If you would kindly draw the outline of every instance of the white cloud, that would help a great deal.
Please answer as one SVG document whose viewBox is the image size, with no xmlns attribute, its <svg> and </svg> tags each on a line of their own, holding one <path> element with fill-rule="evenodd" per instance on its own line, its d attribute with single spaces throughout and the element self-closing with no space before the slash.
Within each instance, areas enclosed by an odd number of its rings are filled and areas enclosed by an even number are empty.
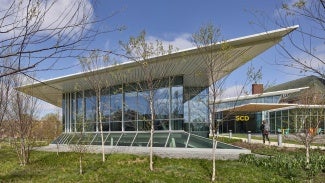
<svg viewBox="0 0 325 183">
<path fill-rule="evenodd" d="M 158 40 L 162 41 L 163 44 L 165 49 L 167 49 L 169 45 L 171 45 L 176 49 L 181 50 L 193 47 L 193 45 L 191 41 L 190 42 L 191 36 L 192 35 L 188 33 L 184 33 L 175 37 L 170 40 L 165 40 L 161 38 L 153 36 L 148 36 L 147 41 L 152 42 L 156 42 L 154 41 Z"/>
<path fill-rule="evenodd" d="M 59 27 L 61 28 L 69 26 L 73 26 L 86 19 L 91 20 L 93 16 L 94 11 L 92 6 L 89 0 L 48 0 L 46 1 L 41 1 L 39 4 L 38 1 L 32 1 L 29 7 L 29 16 L 34 17 L 29 20 L 29 25 L 33 25 L 37 21 L 41 20 L 43 22 L 37 26 L 40 28 L 35 27 L 33 29 L 48 29 L 41 34 L 53 34 L 53 29 Z M 9 31 L 9 32 L 1 34 L 1 38 L 8 38 L 19 35 L 23 31 L 23 27 L 26 23 L 26 16 L 27 18 L 26 10 L 28 5 L 28 1 L 20 0 L 22 1 L 14 1 L 14 6 L 11 9 L 10 6 L 12 5 L 13 1 L 9 0 L 0 0 L 1 7 L 0 10 L 0 17 L 2 20 L 0 23 L 0 31 Z M 81 26 L 78 28 L 75 27 L 60 33 L 65 34 L 72 36 L 80 31 L 84 27 Z M 10 14 L 10 17 L 5 15 Z M 30 27 L 31 30 L 33 27 Z"/>
<path fill-rule="evenodd" d="M 232 97 L 236 97 L 239 96 L 244 95 L 243 91 L 244 87 L 243 85 L 232 85 L 234 86 L 226 87 L 228 88 L 223 91 L 221 97 L 220 95 L 220 99 L 228 98 Z"/>
<path fill-rule="evenodd" d="M 40 100 L 39 103 L 39 107 L 38 105 L 39 111 L 38 109 L 39 113 L 40 116 L 38 117 L 41 118 L 48 114 L 52 113 L 57 114 L 59 113 L 60 117 L 61 115 L 62 109 L 58 107 L 48 103 Z"/>
</svg>

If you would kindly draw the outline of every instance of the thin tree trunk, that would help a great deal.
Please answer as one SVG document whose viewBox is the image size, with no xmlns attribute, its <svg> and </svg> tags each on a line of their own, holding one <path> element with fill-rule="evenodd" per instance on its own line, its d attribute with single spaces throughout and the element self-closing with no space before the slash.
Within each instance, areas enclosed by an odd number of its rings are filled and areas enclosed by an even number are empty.
<svg viewBox="0 0 325 183">
<path fill-rule="evenodd" d="M 151 136 L 150 140 L 151 138 L 150 143 L 150 170 L 153 171 L 153 131 L 151 128 Z"/>
<path fill-rule="evenodd" d="M 57 156 L 59 156 L 59 142 L 57 140 L 56 144 L 57 150 Z"/>
<path fill-rule="evenodd" d="M 25 153 L 26 160 L 26 164 L 29 164 L 30 152 L 30 148 L 28 143 L 27 145 L 27 149 Z"/>
<path fill-rule="evenodd" d="M 151 138 L 150 143 L 150 169 L 152 172 L 154 168 L 153 167 L 153 142 L 154 126 L 154 108 L 152 99 L 151 95 L 152 97 L 152 91 L 150 91 L 150 99 L 151 97 L 150 102 L 151 118 L 151 129 L 150 140 Z"/>
<path fill-rule="evenodd" d="M 103 131 L 102 122 L 100 119 L 100 125 L 101 135 L 102 149 L 102 161 L 105 162 L 105 147 L 104 138 Z"/>
<path fill-rule="evenodd" d="M 79 172 L 81 176 L 83 174 L 82 161 L 82 155 L 80 155 L 79 160 Z"/>
<path fill-rule="evenodd" d="M 100 98 L 99 100 L 99 107 L 98 109 L 99 113 L 99 117 L 100 129 L 101 137 L 102 153 L 102 161 L 105 162 L 105 147 L 104 136 L 103 132 L 102 117 L 101 111 Z"/>
<path fill-rule="evenodd" d="M 306 140 L 305 144 L 306 142 L 306 164 L 307 168 L 309 168 L 310 160 L 310 152 L 309 154 L 310 145 L 307 139 Z"/>
<path fill-rule="evenodd" d="M 26 155 L 25 151 L 26 153 L 25 147 L 26 149 L 25 145 L 25 141 L 23 137 L 21 140 L 21 153 L 22 159 L 21 157 L 22 161 L 22 165 L 25 166 L 26 164 Z"/>
<path fill-rule="evenodd" d="M 217 141 L 215 139 L 215 134 L 214 134 L 215 132 L 213 131 L 213 151 L 212 149 L 213 157 L 213 163 L 212 178 L 212 182 L 214 182 L 216 177 L 216 153 Z"/>
</svg>

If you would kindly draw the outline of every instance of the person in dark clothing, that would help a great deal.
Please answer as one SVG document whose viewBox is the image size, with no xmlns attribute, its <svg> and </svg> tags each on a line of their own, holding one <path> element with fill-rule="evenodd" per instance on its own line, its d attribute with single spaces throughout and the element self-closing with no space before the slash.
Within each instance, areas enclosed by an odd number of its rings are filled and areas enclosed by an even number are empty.
<svg viewBox="0 0 325 183">
<path fill-rule="evenodd" d="M 263 120 L 261 126 L 260 127 L 261 133 L 262 131 L 263 142 L 265 145 L 265 139 L 267 139 L 270 145 L 270 141 L 268 136 L 269 132 L 269 127 L 267 125 L 265 120 Z"/>
</svg>

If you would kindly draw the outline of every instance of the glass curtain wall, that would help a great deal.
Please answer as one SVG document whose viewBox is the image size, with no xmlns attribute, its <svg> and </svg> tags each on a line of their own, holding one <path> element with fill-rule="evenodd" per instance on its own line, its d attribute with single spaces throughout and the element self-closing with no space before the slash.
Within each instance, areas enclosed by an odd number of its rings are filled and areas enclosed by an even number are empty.
<svg viewBox="0 0 325 183">
<path fill-rule="evenodd" d="M 318 128 L 324 129 L 325 127 L 325 119 L 324 121 L 325 113 L 325 109 L 323 108 L 311 108 L 307 106 L 305 107 L 300 107 L 275 111 L 268 112 L 268 114 L 271 130 L 273 132 L 288 134 L 289 133 L 295 133 L 301 131 L 302 129 L 315 128 L 318 123 Z M 304 127 L 303 125 L 308 125 Z"/>
<path fill-rule="evenodd" d="M 123 110 L 123 90 L 122 86 L 117 86 L 115 87 L 111 87 L 110 90 L 110 101 L 109 114 L 110 130 L 113 131 L 122 131 L 122 124 L 124 111 Z"/>
<path fill-rule="evenodd" d="M 155 124 L 154 123 L 155 129 L 156 130 L 169 130 L 169 123 L 170 115 L 169 117 L 170 111 L 170 92 L 168 87 L 163 87 L 165 88 L 160 88 L 155 91 L 154 98 L 154 107 L 156 115 Z"/>
<path fill-rule="evenodd" d="M 138 98 L 138 92 L 134 91 L 126 91 L 125 94 L 124 113 L 124 123 L 125 131 L 137 131 L 138 129 L 137 118 L 138 120 L 138 105 L 139 107 Z"/>
<path fill-rule="evenodd" d="M 184 130 L 184 102 L 183 95 L 184 97 L 183 82 L 183 78 L 181 77 L 176 77 L 171 80 L 170 96 L 169 97 L 171 101 L 170 106 L 170 112 L 169 110 L 170 116 L 170 130 Z"/>
<path fill-rule="evenodd" d="M 147 91 L 139 91 L 138 94 L 137 102 L 138 104 L 138 131 L 147 131 L 151 129 L 150 120 L 150 107 L 148 98 L 149 96 L 149 92 Z"/>
<path fill-rule="evenodd" d="M 84 111 L 83 106 L 84 108 L 83 92 L 81 91 L 76 93 L 76 111 L 72 111 L 72 114 L 69 114 L 75 116 L 76 121 L 73 122 L 77 125 L 74 126 L 76 126 L 75 131 L 78 132 L 84 131 L 84 126 L 83 128 L 84 120 Z"/>
<path fill-rule="evenodd" d="M 110 125 L 109 121 L 110 117 L 110 109 L 110 90 L 106 88 L 104 89 L 102 89 L 101 92 L 99 104 L 100 106 L 102 121 L 103 131 L 110 131 Z"/>
<path fill-rule="evenodd" d="M 97 117 L 96 113 L 97 109 L 97 99 L 96 94 L 95 92 L 91 90 L 88 90 L 84 92 L 84 100 L 85 106 L 84 110 L 85 114 L 84 129 L 87 132 L 98 131 L 97 125 L 96 121 Z"/>
<path fill-rule="evenodd" d="M 96 132 L 100 130 L 98 117 L 102 116 L 103 131 L 148 131 L 151 127 L 150 123 L 151 115 L 149 100 L 149 91 L 146 84 L 144 82 L 140 83 L 126 84 L 102 89 L 98 98 L 95 91 L 89 90 L 67 93 L 63 94 L 63 119 L 65 132 Z M 206 89 L 200 88 L 183 88 L 183 76 L 176 77 L 170 77 L 155 81 L 154 100 L 155 120 L 154 122 L 155 130 L 167 131 L 174 130 L 183 130 L 206 136 L 209 130 L 208 115 L 208 94 Z M 184 99 L 184 93 L 186 93 L 186 97 Z"/>
<path fill-rule="evenodd" d="M 184 111 L 185 131 L 189 131 L 191 133 L 206 137 L 208 137 L 209 131 L 209 121 L 208 100 L 208 89 L 200 88 L 185 88 L 185 94 Z"/>
</svg>

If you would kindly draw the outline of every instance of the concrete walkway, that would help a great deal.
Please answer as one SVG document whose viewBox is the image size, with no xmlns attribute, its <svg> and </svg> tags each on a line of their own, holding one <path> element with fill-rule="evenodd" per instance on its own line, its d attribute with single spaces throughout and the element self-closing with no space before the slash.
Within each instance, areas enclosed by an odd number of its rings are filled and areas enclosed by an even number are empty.
<svg viewBox="0 0 325 183">
<path fill-rule="evenodd" d="M 300 144 L 296 144 L 288 143 L 283 142 L 284 138 L 283 136 L 282 139 L 282 143 L 275 141 L 273 140 L 276 139 L 277 141 L 277 135 L 269 135 L 269 137 L 271 141 L 270 144 L 267 140 L 265 143 L 265 145 L 275 146 L 282 147 L 300 148 L 305 148 L 305 146 Z M 321 144 L 320 146 L 316 146 L 314 145 L 310 147 L 313 149 L 318 149 L 325 150 L 325 136 L 321 134 L 317 140 L 317 143 Z M 263 140 L 253 139 L 253 138 L 257 136 L 261 137 L 261 135 L 253 134 L 252 133 L 250 143 L 255 144 L 263 144 Z M 244 138 L 236 137 L 232 136 L 231 138 L 234 139 L 239 139 L 243 141 L 241 142 L 248 142 L 248 138 Z M 221 134 L 220 137 L 222 137 L 229 138 L 229 134 Z M 286 138 L 291 138 L 287 136 Z"/>
<path fill-rule="evenodd" d="M 166 157 L 171 158 L 185 158 L 206 159 L 212 159 L 213 155 L 211 148 L 172 148 L 158 147 L 154 147 L 153 150 L 154 155 L 166 158 Z M 141 155 L 149 155 L 151 149 L 147 147 L 140 147 L 118 146 L 105 146 L 105 154 L 118 153 L 132 154 Z M 233 149 L 219 149 L 219 148 L 215 150 L 216 155 L 216 159 L 221 160 L 234 160 L 239 158 L 240 154 L 250 154 L 251 152 L 250 150 L 241 148 Z M 60 145 L 58 146 L 54 144 L 51 144 L 47 146 L 37 147 L 33 149 L 41 151 L 55 152 L 59 150 L 59 152 L 70 152 L 74 150 L 72 145 Z M 102 153 L 101 145 L 89 145 L 84 148 L 86 152 L 97 153 Z"/>
</svg>

